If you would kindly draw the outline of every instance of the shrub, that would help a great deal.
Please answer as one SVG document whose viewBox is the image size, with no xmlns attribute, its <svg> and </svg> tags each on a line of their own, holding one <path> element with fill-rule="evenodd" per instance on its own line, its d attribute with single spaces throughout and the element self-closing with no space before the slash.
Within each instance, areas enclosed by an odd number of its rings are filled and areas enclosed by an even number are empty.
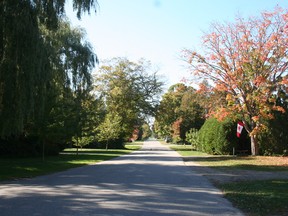
<svg viewBox="0 0 288 216">
<path fill-rule="evenodd" d="M 203 151 L 210 154 L 232 154 L 233 150 L 233 147 L 237 148 L 237 144 L 239 141 L 237 140 L 236 133 L 237 123 L 230 120 L 228 120 L 221 122 L 214 118 L 211 118 L 206 120 L 204 124 L 201 128 L 199 132 L 199 142 L 197 148 L 197 150 Z"/>
<path fill-rule="evenodd" d="M 288 132 L 287 134 L 288 126 L 288 114 L 286 110 L 286 113 L 275 113 L 275 118 L 269 121 L 267 125 L 267 130 L 261 134 L 260 135 L 259 139 L 260 145 L 260 154 L 265 155 L 280 155 L 287 156 L 288 148 Z"/>
<path fill-rule="evenodd" d="M 186 131 L 186 140 L 190 145 L 191 143 L 191 147 L 193 150 L 197 150 L 197 148 L 199 145 L 199 131 L 195 128 L 190 129 L 187 133 Z"/>
<path fill-rule="evenodd" d="M 14 137 L 10 137 L 5 139 L 0 139 L 0 155 L 2 155 L 20 157 L 41 156 L 43 152 L 43 142 L 41 142 L 38 136 L 26 136 Z M 44 147 L 45 155 L 56 155 L 65 148 L 65 143 L 57 143 L 47 140 L 45 140 Z"/>
<path fill-rule="evenodd" d="M 172 143 L 176 144 L 180 144 L 182 140 L 180 136 L 181 135 L 174 135 L 172 139 Z"/>
</svg>

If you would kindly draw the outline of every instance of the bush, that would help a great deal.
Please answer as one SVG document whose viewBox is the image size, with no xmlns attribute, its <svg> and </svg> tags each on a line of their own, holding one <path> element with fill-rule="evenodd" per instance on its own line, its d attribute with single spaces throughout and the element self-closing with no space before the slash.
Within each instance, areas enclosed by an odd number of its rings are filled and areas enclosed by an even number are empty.
<svg viewBox="0 0 288 216">
<path fill-rule="evenodd" d="M 181 144 L 182 143 L 182 139 L 181 138 L 179 135 L 174 135 L 172 139 L 172 143 L 177 144 Z"/>
<path fill-rule="evenodd" d="M 287 118 L 288 120 L 288 114 L 286 110 L 286 113 L 275 113 L 275 118 L 269 121 L 268 124 L 267 130 L 261 134 L 259 138 L 260 146 L 260 154 L 265 155 L 280 155 L 287 156 L 288 150 L 288 123 Z"/>
<path fill-rule="evenodd" d="M 197 145 L 197 150 L 203 151 L 210 154 L 232 154 L 233 150 L 233 147 L 236 148 L 239 141 L 236 135 L 237 123 L 230 120 L 228 120 L 221 122 L 214 118 L 211 118 L 206 120 L 204 124 L 199 131 L 199 142 Z"/>
<path fill-rule="evenodd" d="M 187 133 L 186 131 L 186 140 L 190 145 L 191 143 L 191 147 L 193 150 L 197 150 L 197 146 L 199 146 L 199 131 L 195 128 L 190 129 Z"/>
<path fill-rule="evenodd" d="M 5 139 L 1 139 L 0 142 L 0 155 L 7 156 L 24 157 L 37 156 L 41 156 L 43 152 L 43 142 L 41 142 L 37 136 L 24 136 L 14 137 L 12 136 Z M 65 143 L 61 144 L 62 143 L 57 143 L 46 140 L 44 145 L 45 155 L 56 155 L 65 148 Z"/>
</svg>

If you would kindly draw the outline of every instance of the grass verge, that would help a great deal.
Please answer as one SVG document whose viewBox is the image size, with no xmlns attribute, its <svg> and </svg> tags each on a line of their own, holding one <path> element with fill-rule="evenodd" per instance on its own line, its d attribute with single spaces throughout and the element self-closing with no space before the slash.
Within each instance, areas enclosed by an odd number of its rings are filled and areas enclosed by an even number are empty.
<svg viewBox="0 0 288 216">
<path fill-rule="evenodd" d="M 174 150 L 178 152 L 180 155 L 185 156 L 207 156 L 208 154 L 201 152 L 192 150 L 190 145 L 183 145 L 169 144 L 169 147 Z"/>
<path fill-rule="evenodd" d="M 169 144 L 169 147 L 177 152 L 185 158 L 182 158 L 186 161 L 194 161 L 202 165 L 207 166 L 212 168 L 225 169 L 240 169 L 260 171 L 288 171 L 288 157 L 283 157 L 261 156 L 225 156 L 211 155 L 201 152 L 196 151 L 192 151 L 190 145 L 181 145 Z"/>
<path fill-rule="evenodd" d="M 287 191 L 288 187 L 288 180 L 268 180 L 266 181 L 255 181 L 232 183 L 219 185 L 219 188 L 223 190 L 226 198 L 230 200 L 233 204 L 244 212 L 248 215 L 254 216 L 259 215 L 263 216 L 278 215 L 287 215 L 288 211 L 288 195 Z"/>
<path fill-rule="evenodd" d="M 111 159 L 119 156 L 125 154 L 127 154 L 133 151 L 141 148 L 141 144 L 137 143 L 138 144 L 133 143 L 125 146 L 127 148 L 123 150 L 108 150 L 108 151 L 101 149 L 85 149 L 79 150 L 79 154 L 76 156 L 76 149 L 66 149 L 64 152 L 57 156 L 50 156 L 45 158 L 45 161 L 42 161 L 42 158 L 4 158 L 0 159 L 0 181 L 9 180 L 13 180 L 23 178 L 29 178 L 41 175 L 43 175 L 60 171 L 85 165 L 92 164 L 102 161 Z"/>
</svg>

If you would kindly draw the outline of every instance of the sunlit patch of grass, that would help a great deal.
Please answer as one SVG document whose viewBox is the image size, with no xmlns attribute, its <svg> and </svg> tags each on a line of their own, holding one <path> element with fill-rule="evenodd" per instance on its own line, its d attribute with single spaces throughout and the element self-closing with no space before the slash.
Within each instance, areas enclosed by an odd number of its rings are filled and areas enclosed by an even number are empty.
<svg viewBox="0 0 288 216">
<path fill-rule="evenodd" d="M 137 150 L 141 149 L 144 142 L 142 141 L 134 141 L 136 142 L 131 142 L 125 143 L 125 148 L 129 150 Z"/>
<path fill-rule="evenodd" d="M 230 168 L 245 169 L 249 170 L 266 171 L 288 171 L 288 158 L 286 157 L 265 157 L 259 156 L 255 157 L 249 156 L 236 157 L 230 156 L 210 156 L 206 157 L 198 157 L 192 158 L 190 159 L 202 165 L 211 167 L 216 168 Z"/>
<path fill-rule="evenodd" d="M 83 149 L 78 151 L 78 156 L 75 149 L 67 149 L 61 154 L 57 156 L 52 156 L 46 157 L 44 161 L 42 161 L 42 158 L 4 158 L 0 159 L 0 181 L 6 180 L 10 180 L 22 178 L 28 178 L 51 173 L 61 171 L 68 169 L 90 164 L 94 164 L 98 162 L 111 159 L 119 156 L 125 154 L 129 153 L 136 149 L 136 146 L 131 149 L 127 149 L 119 150 L 112 149 L 107 151 L 102 149 Z"/>
<path fill-rule="evenodd" d="M 183 156 L 185 161 L 195 161 L 201 165 L 208 166 L 214 168 L 227 168 L 242 169 L 262 171 L 288 171 L 288 157 L 256 156 L 238 156 L 216 155 L 211 155 L 201 152 L 193 151 L 190 145 L 184 145 L 166 144 L 172 149 L 176 151 Z"/>
<path fill-rule="evenodd" d="M 181 156 L 205 156 L 209 154 L 207 154 L 202 152 L 196 151 L 191 148 L 191 145 L 183 145 L 169 144 L 169 147 L 174 150 L 178 152 Z"/>
</svg>

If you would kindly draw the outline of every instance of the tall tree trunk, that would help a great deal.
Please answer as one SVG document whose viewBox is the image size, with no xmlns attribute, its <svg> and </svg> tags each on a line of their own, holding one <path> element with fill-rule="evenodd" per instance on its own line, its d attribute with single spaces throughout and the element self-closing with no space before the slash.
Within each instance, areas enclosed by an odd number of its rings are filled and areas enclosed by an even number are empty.
<svg viewBox="0 0 288 216">
<path fill-rule="evenodd" d="M 253 122 L 249 125 L 247 121 L 243 121 L 245 130 L 247 131 L 250 137 L 251 145 L 251 154 L 254 156 L 259 155 L 259 144 L 258 140 L 257 135 L 252 135 L 251 133 L 256 126 L 254 122 L 252 121 L 250 122 Z"/>
<path fill-rule="evenodd" d="M 255 135 L 251 135 L 250 137 L 251 141 L 251 154 L 254 156 L 259 155 L 259 146 L 258 139 Z"/>
</svg>

